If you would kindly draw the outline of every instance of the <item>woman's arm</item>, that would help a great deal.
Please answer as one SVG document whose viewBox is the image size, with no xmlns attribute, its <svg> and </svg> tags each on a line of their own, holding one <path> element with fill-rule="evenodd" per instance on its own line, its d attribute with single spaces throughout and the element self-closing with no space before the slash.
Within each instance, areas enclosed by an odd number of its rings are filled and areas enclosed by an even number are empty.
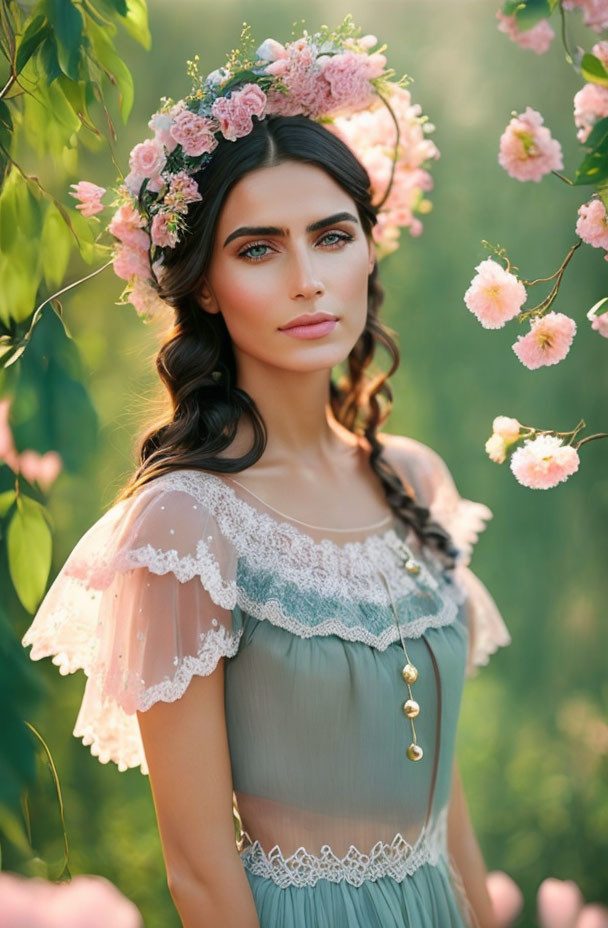
<svg viewBox="0 0 608 928">
<path fill-rule="evenodd" d="M 472 825 L 456 759 L 453 766 L 452 786 L 448 814 L 448 851 L 464 885 L 465 892 L 481 928 L 497 928 L 498 924 L 486 885 L 487 871 Z"/>
<path fill-rule="evenodd" d="M 225 718 L 224 685 L 224 657 L 213 672 L 205 676 L 194 676 L 183 695 L 173 702 L 158 702 L 146 711 L 137 713 L 148 769 L 165 862 L 168 886 L 184 928 L 260 928 L 250 885 L 237 850 L 232 807 L 232 778 Z"/>
</svg>

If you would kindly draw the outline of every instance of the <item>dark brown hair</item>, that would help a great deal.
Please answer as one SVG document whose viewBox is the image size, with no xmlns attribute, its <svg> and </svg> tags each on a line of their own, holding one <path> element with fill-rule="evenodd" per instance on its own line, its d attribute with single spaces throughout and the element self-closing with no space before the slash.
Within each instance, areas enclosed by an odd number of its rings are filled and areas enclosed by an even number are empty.
<svg viewBox="0 0 608 928">
<path fill-rule="evenodd" d="M 252 132 L 234 142 L 220 139 L 210 161 L 195 177 L 204 199 L 191 204 L 187 215 L 188 233 L 165 257 L 160 295 L 175 309 L 175 319 L 158 352 L 155 365 L 170 398 L 170 411 L 139 438 L 138 466 L 117 500 L 131 496 L 139 487 L 162 474 L 176 469 L 195 468 L 221 473 L 236 473 L 254 464 L 263 453 L 267 437 L 266 426 L 253 399 L 236 385 L 236 367 L 232 344 L 222 313 L 206 313 L 196 298 L 210 261 L 218 218 L 229 191 L 247 172 L 291 160 L 319 166 L 354 200 L 365 235 L 369 240 L 378 215 L 371 202 L 370 178 L 366 170 L 344 142 L 320 124 L 304 116 L 271 116 L 255 122 Z M 336 381 L 330 380 L 330 405 L 336 420 L 356 435 L 365 437 L 371 450 L 368 462 L 383 486 L 389 505 L 403 521 L 414 529 L 421 542 L 433 546 L 448 569 L 454 566 L 455 551 L 449 533 L 429 518 L 429 509 L 417 503 L 413 488 L 405 484 L 385 457 L 377 432 L 390 413 L 393 395 L 387 380 L 397 368 L 401 357 L 392 331 L 378 319 L 384 296 L 376 264 L 368 279 L 368 307 L 365 328 L 345 361 L 347 371 Z M 248 416 L 255 432 L 251 449 L 239 458 L 220 456 L 233 441 L 242 415 Z M 372 375 L 368 371 L 380 344 L 390 357 L 390 370 Z"/>
</svg>

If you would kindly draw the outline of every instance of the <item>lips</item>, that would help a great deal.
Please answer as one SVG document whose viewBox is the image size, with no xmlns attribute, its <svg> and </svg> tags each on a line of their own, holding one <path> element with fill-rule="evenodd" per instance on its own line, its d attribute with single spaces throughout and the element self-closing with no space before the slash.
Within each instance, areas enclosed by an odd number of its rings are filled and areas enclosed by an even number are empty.
<svg viewBox="0 0 608 928">
<path fill-rule="evenodd" d="M 280 331 L 298 326 L 313 325 L 324 321 L 335 320 L 337 317 L 332 314 L 324 313 L 319 312 L 319 313 L 301 315 L 292 319 L 289 323 L 284 326 L 280 327 Z"/>
</svg>

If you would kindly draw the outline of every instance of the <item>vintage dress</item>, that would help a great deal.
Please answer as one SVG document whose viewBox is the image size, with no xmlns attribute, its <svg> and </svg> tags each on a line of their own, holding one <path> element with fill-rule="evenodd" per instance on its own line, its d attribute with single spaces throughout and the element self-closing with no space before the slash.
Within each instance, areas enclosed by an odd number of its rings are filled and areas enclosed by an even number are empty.
<svg viewBox="0 0 608 928">
<path fill-rule="evenodd" d="M 453 576 L 417 546 L 414 536 L 387 507 L 387 518 L 371 526 L 345 530 L 311 527 L 271 508 L 233 477 L 185 468 L 154 479 L 134 496 L 111 507 L 78 542 L 45 597 L 22 641 L 34 660 L 50 655 L 63 675 L 82 668 L 88 678 L 74 731 L 101 761 L 148 771 L 135 711 L 181 697 L 193 676 L 209 674 L 225 656 L 225 705 L 234 795 L 244 830 L 237 846 L 254 896 L 261 928 L 430 928 L 460 928 L 474 921 L 446 847 L 446 824 L 458 714 L 464 680 L 510 637 L 491 595 L 467 566 L 476 536 L 492 513 L 485 505 L 461 498 L 439 455 L 408 475 L 436 518 L 450 530 L 462 553 Z M 421 709 L 414 725 L 425 756 L 415 763 L 405 756 L 412 732 L 402 707 L 408 693 L 401 672 L 406 660 L 385 584 L 389 582 L 409 657 L 420 673 L 411 690 Z M 404 537 L 422 570 L 416 575 L 405 570 L 394 543 Z"/>
</svg>

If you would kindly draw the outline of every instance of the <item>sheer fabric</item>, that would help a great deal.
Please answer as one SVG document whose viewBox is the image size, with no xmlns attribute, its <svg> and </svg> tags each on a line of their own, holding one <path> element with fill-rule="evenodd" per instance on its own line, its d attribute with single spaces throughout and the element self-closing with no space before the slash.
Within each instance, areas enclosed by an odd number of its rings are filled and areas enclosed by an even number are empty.
<svg viewBox="0 0 608 928">
<path fill-rule="evenodd" d="M 63 674 L 83 668 L 88 678 L 74 731 L 101 761 L 148 771 L 135 713 L 158 702 L 178 700 L 195 674 L 209 674 L 225 658 L 225 703 L 234 795 L 243 827 L 239 850 L 265 925 L 313 925 L 311 890 L 317 886 L 324 905 L 346 914 L 353 905 L 368 906 L 363 889 L 373 883 L 390 910 L 445 906 L 445 926 L 470 924 L 447 854 L 446 825 L 457 723 L 464 680 L 500 646 L 511 640 L 491 594 L 469 568 L 472 547 L 491 512 L 485 505 L 461 498 L 443 461 L 435 453 L 412 463 L 411 478 L 421 499 L 429 501 L 433 515 L 450 529 L 461 552 L 455 572 L 446 571 L 389 510 L 383 524 L 346 530 L 312 527 L 275 511 L 233 477 L 181 469 L 158 478 L 110 510 L 82 537 L 56 578 L 23 639 L 34 660 L 50 655 Z M 425 756 L 416 763 L 405 757 L 412 733 L 402 705 L 409 695 L 401 673 L 406 660 L 385 583 L 389 584 L 409 659 L 420 671 L 412 692 L 420 707 L 415 730 Z M 404 540 L 421 568 L 417 575 L 405 570 L 398 543 Z M 328 884 L 341 887 L 339 896 L 327 897 Z M 348 893 L 358 887 L 357 904 Z M 436 881 L 436 898 L 428 889 Z"/>
</svg>

